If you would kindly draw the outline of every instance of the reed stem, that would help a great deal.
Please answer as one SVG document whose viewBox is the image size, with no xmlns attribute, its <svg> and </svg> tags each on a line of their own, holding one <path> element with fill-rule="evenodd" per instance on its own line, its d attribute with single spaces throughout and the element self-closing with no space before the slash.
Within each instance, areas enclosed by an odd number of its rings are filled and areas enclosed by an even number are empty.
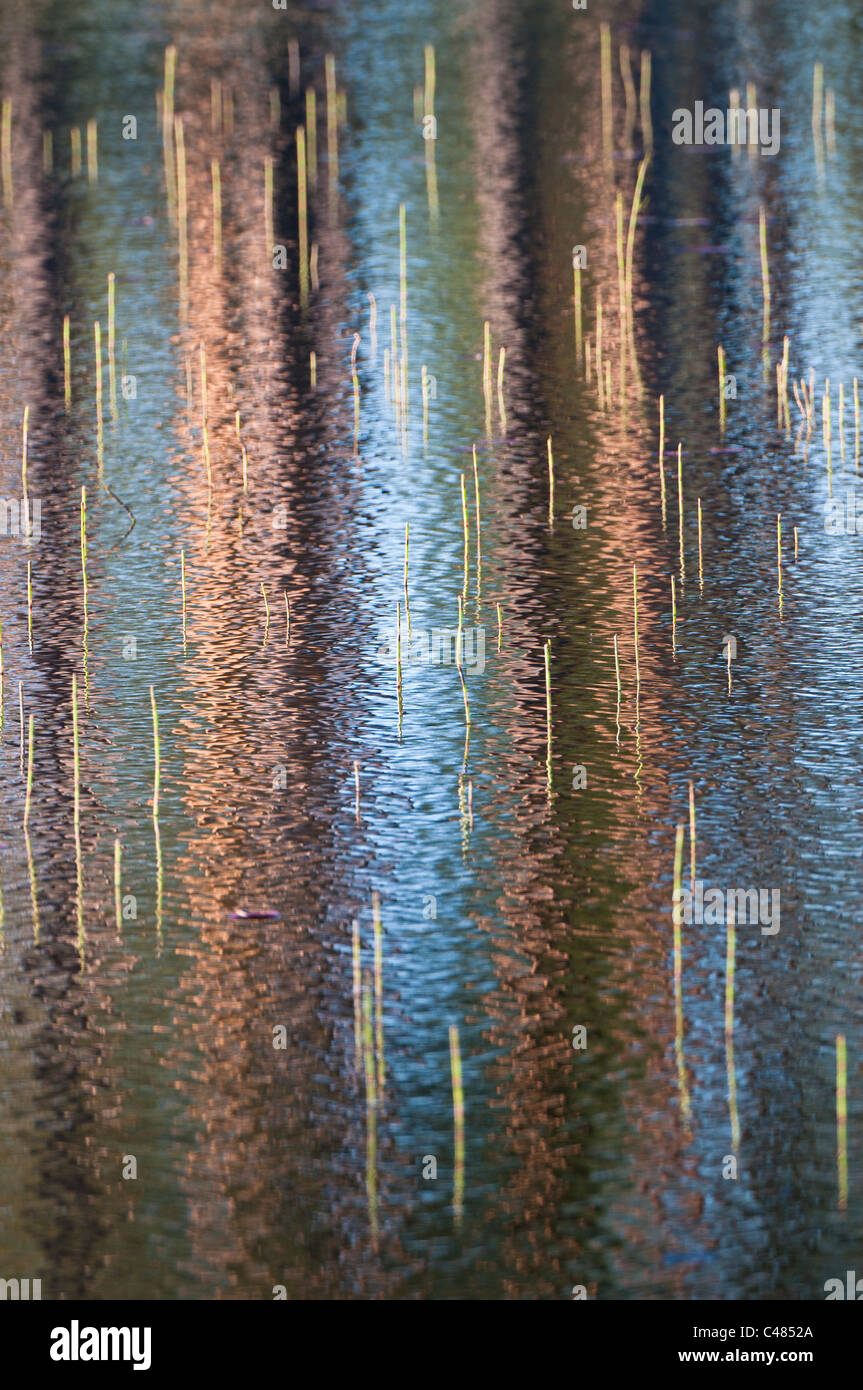
<svg viewBox="0 0 863 1390">
<path fill-rule="evenodd" d="M 30 407 L 28 403 L 24 409 L 22 428 L 22 463 L 21 467 L 22 489 L 22 501 L 25 508 L 29 506 L 28 487 L 28 444 Z"/>
<path fill-rule="evenodd" d="M 82 486 L 81 491 L 80 526 L 80 539 L 84 617 L 84 627 L 85 647 L 87 634 L 88 618 L 88 592 L 87 569 L 87 542 L 86 531 L 87 517 L 86 486 Z"/>
<path fill-rule="evenodd" d="M 482 565 L 481 532 L 480 495 L 476 447 L 474 443 L 472 451 L 473 467 L 475 490 L 475 502 L 477 545 L 477 601 L 479 604 L 481 589 Z"/>
<path fill-rule="evenodd" d="M 548 638 L 544 645 L 544 655 L 546 699 L 547 743 L 547 773 L 548 789 L 550 794 L 552 787 L 552 713 L 550 668 L 551 656 L 551 642 Z"/>
<path fill-rule="evenodd" d="M 604 21 L 600 26 L 601 51 L 600 55 L 601 77 L 601 113 L 603 154 L 606 161 L 610 164 L 613 154 L 612 74 L 610 26 Z"/>
<path fill-rule="evenodd" d="M 409 551 L 409 522 L 405 522 L 405 547 L 404 570 L 404 578 L 403 582 L 407 622 L 408 628 L 408 640 L 410 643 L 412 632 L 409 600 L 408 583 Z"/>
<path fill-rule="evenodd" d="M 94 323 L 94 342 L 95 364 L 97 433 L 97 460 L 100 477 L 102 472 L 103 460 L 103 443 L 104 439 L 103 420 L 103 386 L 102 363 L 101 332 L 101 324 L 97 319 Z"/>
<path fill-rule="evenodd" d="M 80 746 L 76 673 L 73 670 L 72 679 L 73 756 L 73 821 L 76 855 L 76 877 L 77 891 L 76 895 L 78 926 L 78 946 L 83 969 L 83 878 L 80 821 Z"/>
<path fill-rule="evenodd" d="M 460 479 L 463 525 L 463 546 L 464 568 L 463 592 L 466 599 L 468 586 L 469 568 L 469 524 L 466 497 L 465 476 L 462 472 Z"/>
<path fill-rule="evenodd" d="M 212 210 L 213 237 L 213 266 L 216 274 L 220 273 L 222 262 L 222 199 L 220 163 L 218 159 L 211 159 L 211 168 Z"/>
<path fill-rule="evenodd" d="M 181 565 L 181 582 L 182 604 L 182 629 L 184 654 L 186 653 L 187 643 L 187 608 L 185 552 L 182 549 L 180 553 Z"/>
<path fill-rule="evenodd" d="M 305 131 L 302 125 L 296 130 L 298 198 L 298 236 L 300 307 L 303 312 L 307 309 L 309 297 L 308 238 L 308 207 L 306 145 Z"/>
<path fill-rule="evenodd" d="M 70 317 L 67 313 L 63 319 L 62 335 L 63 345 L 64 379 L 64 404 L 67 414 L 71 408 L 71 362 L 70 339 Z"/>
<path fill-rule="evenodd" d="M 183 119 L 179 117 L 174 117 L 174 134 L 176 149 L 177 206 L 178 226 L 178 283 L 181 312 L 185 312 L 188 294 L 188 210 L 186 164 Z"/>
<path fill-rule="evenodd" d="M 362 1034 L 361 953 L 359 920 L 354 919 L 352 923 L 352 986 L 354 1018 L 355 1059 L 358 1068 L 360 1064 L 362 1051 Z"/>
<path fill-rule="evenodd" d="M 115 344 L 116 340 L 116 297 L 115 276 L 114 272 L 110 272 L 107 277 L 108 291 L 108 356 L 109 378 L 109 400 L 112 419 L 115 423 L 118 417 L 117 408 Z"/>
<path fill-rule="evenodd" d="M 650 95 L 651 81 L 651 53 L 647 50 L 643 50 L 641 54 L 640 83 L 639 93 L 640 115 L 644 149 L 647 156 L 652 152 L 653 144 L 653 132 L 652 128 Z"/>
<path fill-rule="evenodd" d="M 501 346 L 499 353 L 497 377 L 497 390 L 499 417 L 502 437 L 506 435 L 507 421 L 503 387 L 506 352 L 505 347 Z"/>
<path fill-rule="evenodd" d="M 634 642 L 636 675 L 636 723 L 638 723 L 640 698 L 640 673 L 638 627 L 638 602 L 637 567 L 634 562 L 633 567 L 633 605 Z"/>
<path fill-rule="evenodd" d="M 351 352 L 351 372 L 353 393 L 354 415 L 354 458 L 359 459 L 360 402 L 360 385 L 357 370 L 357 352 L 361 339 L 360 334 L 354 333 Z"/>
<path fill-rule="evenodd" d="M 331 221 L 335 216 L 337 205 L 337 196 L 339 169 L 338 142 L 338 114 L 336 84 L 335 61 L 334 55 L 326 54 L 325 59 L 327 143 L 329 204 Z"/>
<path fill-rule="evenodd" d="M 548 470 L 549 480 L 549 525 L 553 530 L 554 520 L 554 466 L 551 435 L 547 439 Z"/>
<path fill-rule="evenodd" d="M 260 586 L 263 598 L 265 610 L 265 632 L 263 641 L 263 645 L 266 646 L 268 635 L 270 620 L 270 610 L 265 585 L 261 580 Z"/>
<path fill-rule="evenodd" d="M 463 695 L 466 729 L 470 730 L 471 720 L 469 702 L 466 685 L 462 669 L 461 656 L 463 637 L 463 603 L 462 596 L 458 595 L 458 626 L 456 640 L 456 664 Z"/>
<path fill-rule="evenodd" d="M 378 892 L 372 892 L 374 959 L 375 1034 L 375 1047 L 377 1059 L 377 1090 L 379 1095 L 383 1094 L 385 1082 L 385 1068 L 383 1018 L 382 957 L 382 926 L 380 910 L 380 900 Z"/>
<path fill-rule="evenodd" d="M 202 444 L 208 487 L 208 495 L 212 494 L 212 475 L 208 419 L 208 377 L 206 347 L 202 340 L 199 346 L 201 393 L 201 416 Z"/>
<path fill-rule="evenodd" d="M 666 484 L 664 466 L 665 438 L 665 426 L 664 395 L 660 395 L 659 400 L 659 466 L 660 474 L 662 521 L 664 529 L 666 520 Z"/>
<path fill-rule="evenodd" d="M 396 627 L 396 662 L 398 723 L 400 731 L 403 715 L 403 694 L 401 648 L 401 619 L 400 602 L 397 602 Z"/>
<path fill-rule="evenodd" d="M 4 97 L 2 103 L 2 114 L 0 114 L 0 166 L 2 166 L 2 188 L 4 208 L 11 210 L 14 202 L 11 144 L 12 116 L 12 97 Z"/>
<path fill-rule="evenodd" d="M 694 894 L 696 870 L 696 820 L 695 805 L 694 782 L 690 780 L 688 785 L 689 791 L 689 821 L 690 843 L 690 864 L 691 890 Z"/>
<path fill-rule="evenodd" d="M 678 443 L 678 496 L 679 518 L 679 558 L 681 582 L 683 582 L 685 574 L 684 553 L 684 517 L 683 494 L 682 453 L 682 443 Z"/>
<path fill-rule="evenodd" d="M 23 826 L 26 834 L 29 821 L 33 780 L 34 723 L 34 716 L 30 714 L 28 724 L 28 755 L 27 776 Z"/>
<path fill-rule="evenodd" d="M 149 686 L 152 717 L 154 753 L 154 773 L 152 817 L 155 823 L 158 819 L 160 787 L 160 777 L 161 759 L 158 715 L 153 685 Z"/>
<path fill-rule="evenodd" d="M 122 931 L 122 894 L 121 890 L 122 854 L 122 847 L 120 838 L 115 836 L 114 843 L 114 894 L 115 916 L 118 932 Z"/>
<path fill-rule="evenodd" d="M 759 238 L 761 265 L 763 304 L 763 330 L 762 337 L 764 345 L 768 344 L 770 333 L 770 288 L 766 231 L 766 212 L 762 203 L 759 210 Z"/>
<path fill-rule="evenodd" d="M 700 496 L 697 500 L 698 543 L 699 567 L 699 581 L 700 589 L 703 593 L 703 562 L 702 539 L 702 510 Z"/>
<path fill-rule="evenodd" d="M 460 1222 L 463 1212 L 465 1154 L 464 1149 L 464 1120 L 465 1114 L 462 1067 L 458 1026 L 453 1024 L 449 1028 L 449 1041 L 453 1114 L 454 1144 L 454 1199 L 453 1203 L 456 1222 Z"/>
<path fill-rule="evenodd" d="M 838 1208 L 846 1211 L 848 1200 L 847 1114 L 847 1060 L 846 1039 L 844 1033 L 836 1036 L 836 1105 L 837 1141 Z"/>
</svg>

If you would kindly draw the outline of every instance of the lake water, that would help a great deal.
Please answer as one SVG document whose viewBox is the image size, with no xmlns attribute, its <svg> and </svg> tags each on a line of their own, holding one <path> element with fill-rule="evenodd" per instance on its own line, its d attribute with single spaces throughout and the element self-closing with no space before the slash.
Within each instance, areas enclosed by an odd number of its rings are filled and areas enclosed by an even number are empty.
<svg viewBox="0 0 863 1390">
<path fill-rule="evenodd" d="M 745 15 L 727 3 L 619 4 L 576 12 L 562 0 L 322 4 L 295 12 L 249 3 L 2 3 L 3 207 L 0 217 L 0 434 L 7 533 L 0 538 L 2 644 L 0 1058 L 0 1276 L 42 1278 L 43 1298 L 142 1299 L 410 1298 L 813 1299 L 858 1261 L 863 1199 L 863 976 L 859 948 L 863 537 L 824 525 L 830 496 L 863 511 L 852 385 L 861 368 L 857 91 L 855 6 L 773 8 Z M 747 95 L 782 114 L 778 153 L 674 144 L 672 112 Z M 672 903 L 676 826 L 683 825 L 682 879 L 722 893 L 723 911 L 675 931 Z M 305 267 L 301 277 L 296 127 L 310 127 L 306 90 L 316 93 Z M 737 923 L 730 971 L 726 897 L 752 888 L 781 908 L 776 920 Z M 813 62 L 830 90 L 820 136 L 812 137 Z M 632 199 L 643 154 L 651 153 L 631 238 L 631 298 L 625 294 Z M 573 248 L 583 248 L 581 353 L 576 353 Z M 176 49 L 175 115 L 163 122 L 166 47 Z M 24 417 L 33 536 L 20 535 Z M 602 102 L 602 19 L 610 26 L 611 117 Z M 808 430 L 791 385 L 815 374 Z M 597 303 L 612 397 L 597 382 Z M 648 133 L 642 103 L 642 51 L 652 54 Z M 847 1125 L 836 1111 L 842 1050 L 847 1059 Z M 775 383 L 788 336 L 788 416 Z M 101 334 L 102 445 L 97 420 L 96 320 Z M 659 396 L 665 401 L 664 516 L 659 459 Z M 764 325 L 760 209 L 771 291 Z M 33 718 L 32 792 L 25 829 L 29 717 Z M 69 316 L 69 405 L 64 398 L 63 320 Z M 451 658 L 461 617 L 467 637 L 461 671 Z M 80 489 L 86 488 L 86 616 Z M 157 815 L 152 690 L 159 724 Z"/>
</svg>

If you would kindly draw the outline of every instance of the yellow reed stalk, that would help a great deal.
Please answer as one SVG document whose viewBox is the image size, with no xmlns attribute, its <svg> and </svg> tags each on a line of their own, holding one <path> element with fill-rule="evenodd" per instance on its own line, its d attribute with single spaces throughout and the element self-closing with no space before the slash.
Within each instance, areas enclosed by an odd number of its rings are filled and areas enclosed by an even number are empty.
<svg viewBox="0 0 863 1390">
<path fill-rule="evenodd" d="M 158 714 L 155 699 L 154 686 L 150 684 L 149 688 L 153 729 L 154 759 L 153 809 L 152 814 L 154 822 L 158 820 L 160 785 L 160 770 L 161 764 Z"/>
<path fill-rule="evenodd" d="M 471 722 L 470 710 L 466 684 L 462 670 L 461 657 L 463 638 L 463 602 L 462 595 L 458 595 L 458 610 L 459 616 L 456 640 L 456 664 L 462 690 L 465 712 L 465 720 L 466 728 L 469 732 Z"/>
<path fill-rule="evenodd" d="M 613 153 L 612 71 L 611 66 L 611 49 L 610 26 L 604 21 L 600 26 L 601 51 L 600 55 L 601 75 L 601 110 L 603 155 L 607 162 L 611 162 Z"/>
<path fill-rule="evenodd" d="M 732 894 L 728 894 L 727 907 L 726 985 L 725 996 L 725 1020 L 726 1066 L 728 1085 L 728 1096 L 732 1143 L 732 1149 L 736 1151 L 740 1141 L 740 1129 L 736 1093 L 736 1075 L 733 1046 L 736 935 L 735 922 L 735 906 Z"/>
<path fill-rule="evenodd" d="M 122 896 L 121 885 L 122 847 L 120 838 L 115 837 L 114 842 L 114 894 L 115 918 L 118 932 L 122 931 Z"/>
<path fill-rule="evenodd" d="M 28 732 L 28 761 L 23 827 L 26 834 L 29 820 L 33 780 L 34 725 L 34 717 L 31 713 L 29 717 Z"/>
<path fill-rule="evenodd" d="M 473 456 L 473 467 L 475 490 L 475 500 L 477 543 L 477 599 L 479 599 L 481 584 L 482 559 L 481 538 L 480 496 L 477 459 L 476 446 L 474 443 L 472 452 Z"/>
<path fill-rule="evenodd" d="M 63 327 L 62 331 L 63 345 L 64 379 L 64 402 L 66 413 L 71 410 L 71 361 L 70 338 L 70 317 L 67 313 L 63 319 Z"/>
<path fill-rule="evenodd" d="M 12 120 L 12 97 L 4 97 L 2 103 L 2 113 L 0 113 L 0 166 L 2 182 L 2 191 L 4 208 L 11 210 L 14 203 L 11 142 Z"/>
<path fill-rule="evenodd" d="M 219 160 L 214 158 L 211 162 L 212 225 L 213 229 L 213 264 L 214 270 L 217 274 L 221 271 L 222 261 L 222 197 L 220 164 Z"/>
<path fill-rule="evenodd" d="M 405 522 L 405 546 L 404 569 L 403 584 L 408 632 L 408 640 L 411 641 L 411 622 L 409 598 L 408 583 L 409 553 L 409 522 Z"/>
<path fill-rule="evenodd" d="M 650 94 L 651 80 L 651 53 L 647 50 L 642 50 L 641 57 L 639 99 L 641 127 L 642 127 L 643 146 L 646 154 L 650 156 L 653 146 L 653 131 L 652 127 Z"/>
<path fill-rule="evenodd" d="M 362 1048 L 362 1011 L 360 934 L 359 921 L 354 919 L 352 925 L 352 959 L 354 1023 L 355 1057 L 357 1067 L 360 1063 Z"/>
<path fill-rule="evenodd" d="M 98 182 L 98 131 L 97 122 L 93 117 L 87 120 L 86 132 L 88 180 L 89 185 L 94 187 Z"/>
<path fill-rule="evenodd" d="M 678 443 L 678 497 L 679 519 L 679 557 L 681 581 L 683 581 L 685 573 L 684 556 L 684 517 L 683 494 L 682 451 L 682 443 Z"/>
<path fill-rule="evenodd" d="M 576 364 L 580 369 L 583 355 L 583 325 L 581 269 L 577 257 L 573 257 L 573 265 L 574 283 L 573 287 L 574 321 Z"/>
<path fill-rule="evenodd" d="M 188 207 L 186 162 L 183 119 L 179 117 L 174 117 L 174 132 L 176 151 L 177 208 L 178 224 L 178 285 L 181 310 L 185 310 L 188 294 Z"/>
<path fill-rule="evenodd" d="M 638 715 L 640 696 L 640 672 L 638 626 L 638 600 L 637 567 L 634 562 L 633 567 L 633 623 L 636 678 L 636 722 L 638 722 Z"/>
<path fill-rule="evenodd" d="M 360 386 L 357 368 L 357 352 L 361 339 L 360 334 L 354 333 L 351 352 L 351 369 L 354 411 L 354 459 L 359 458 L 360 403 Z"/>
<path fill-rule="evenodd" d="M 770 333 L 770 288 L 766 231 L 766 216 L 765 207 L 761 205 L 759 211 L 759 238 L 761 265 L 763 304 L 763 330 L 762 337 L 764 345 L 768 342 Z"/>
<path fill-rule="evenodd" d="M 261 581 L 260 586 L 263 598 L 265 611 L 265 624 L 264 645 L 266 645 L 268 635 L 270 620 L 270 611 L 266 589 L 264 583 Z"/>
<path fill-rule="evenodd" d="M 551 435 L 547 439 L 548 474 L 549 476 L 549 526 L 553 529 L 554 519 L 554 466 Z"/>
<path fill-rule="evenodd" d="M 326 54 L 325 59 L 327 144 L 329 204 L 331 220 L 334 216 L 337 206 L 337 194 L 339 170 L 338 141 L 338 119 L 335 66 L 335 60 L 333 54 Z"/>
<path fill-rule="evenodd" d="M 202 340 L 199 346 L 200 365 L 202 445 L 208 486 L 208 492 L 212 493 L 212 474 L 209 436 L 208 413 L 208 379 L 206 349 L 205 344 Z"/>
<path fill-rule="evenodd" d="M 507 421 L 503 387 L 506 349 L 502 346 L 499 351 L 497 378 L 497 394 L 500 426 L 502 436 L 506 436 Z"/>
<path fill-rule="evenodd" d="M 467 594 L 469 570 L 469 524 L 466 498 L 465 477 L 462 472 L 460 479 L 462 507 L 463 527 L 464 584 L 464 594 Z"/>
<path fill-rule="evenodd" d="M 298 199 L 299 268 L 300 306 L 303 311 L 307 308 L 309 296 L 308 245 L 308 207 L 305 129 L 300 125 L 296 132 L 297 159 Z"/>
<path fill-rule="evenodd" d="M 837 1135 L 838 1208 L 846 1211 L 848 1200 L 847 1114 L 847 1060 L 846 1039 L 844 1033 L 836 1036 L 836 1111 Z"/>
<path fill-rule="evenodd" d="M 383 1093 L 385 1081 L 385 1069 L 383 1019 L 382 954 L 382 929 L 379 894 L 372 892 L 374 959 L 375 1038 L 375 1047 L 377 1058 L 377 1085 L 379 1094 Z"/>
<path fill-rule="evenodd" d="M 308 172 L 309 182 L 314 189 L 317 183 L 317 127 L 316 92 L 313 87 L 308 87 L 306 91 L 305 104 L 305 126 L 307 142 Z"/>
<path fill-rule="evenodd" d="M 25 508 L 29 507 L 28 494 L 28 450 L 30 405 L 25 405 L 22 424 L 22 462 L 21 467 L 22 489 L 22 501 Z"/>
<path fill-rule="evenodd" d="M 70 131 L 70 151 L 71 173 L 72 177 L 77 177 L 80 175 L 82 166 L 82 148 L 80 127 L 74 125 Z"/>
<path fill-rule="evenodd" d="M 702 510 L 700 496 L 697 501 L 698 540 L 699 570 L 699 583 L 701 591 L 703 592 L 703 562 L 702 539 Z"/>
<path fill-rule="evenodd" d="M 464 1137 L 464 1118 L 465 1114 L 462 1069 L 458 1028 L 455 1024 L 449 1026 L 449 1039 L 453 1109 L 454 1145 L 454 1195 L 453 1204 L 455 1219 L 458 1224 L 463 1214 L 465 1150 Z"/>
<path fill-rule="evenodd" d="M 659 466 L 660 474 L 662 519 L 664 529 L 666 521 L 666 486 L 664 466 L 665 434 L 664 395 L 660 395 L 659 402 Z"/>
<path fill-rule="evenodd" d="M 182 618 L 182 629 L 184 654 L 185 654 L 187 645 L 187 609 L 186 576 L 185 553 L 182 549 L 180 553 L 181 565 Z"/>
<path fill-rule="evenodd" d="M 552 784 L 552 716 L 550 667 L 551 657 L 551 643 L 549 638 L 544 645 L 545 684 L 546 690 L 547 751 L 547 776 L 549 795 L 551 794 Z"/>
</svg>

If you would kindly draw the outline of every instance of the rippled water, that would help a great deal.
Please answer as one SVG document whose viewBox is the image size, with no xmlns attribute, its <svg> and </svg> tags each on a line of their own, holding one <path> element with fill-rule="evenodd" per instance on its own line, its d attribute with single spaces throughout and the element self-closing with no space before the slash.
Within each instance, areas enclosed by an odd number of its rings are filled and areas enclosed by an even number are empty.
<svg viewBox="0 0 863 1390">
<path fill-rule="evenodd" d="M 858 958 L 861 619 L 859 535 L 825 533 L 825 501 L 857 487 L 852 382 L 860 362 L 854 49 L 861 21 L 851 5 L 743 15 L 729 4 L 520 7 L 509 0 L 315 7 L 300 16 L 246 3 L 138 4 L 0 4 L 2 90 L 10 120 L 0 219 L 0 428 L 4 498 L 20 500 L 25 407 L 29 496 L 40 503 L 40 537 L 0 536 L 3 635 L 0 1276 L 41 1277 L 46 1298 L 291 1298 L 571 1298 L 816 1298 L 854 1262 L 861 1207 L 863 986 Z M 696 817 L 696 876 L 709 887 L 780 891 L 781 930 L 738 924 L 730 1014 L 726 924 L 685 926 L 676 962 L 671 900 L 676 825 L 684 825 L 684 882 L 690 878 L 690 782 Z M 783 116 L 776 158 L 673 145 L 671 112 L 749 83 Z M 637 107 L 641 50 L 651 50 L 653 149 L 633 246 L 634 366 L 621 399 L 615 193 L 627 228 L 644 133 L 626 114 L 619 45 L 629 46 Z M 300 303 L 296 135 L 309 85 L 317 92 L 317 184 L 310 189 L 310 302 Z M 177 47 L 176 100 L 186 158 L 187 270 L 174 174 L 178 146 L 160 128 L 166 45 Z M 407 659 L 459 620 L 460 598 L 475 657 L 464 666 L 469 718 L 456 665 Z M 815 376 L 816 418 L 808 437 L 789 387 L 789 419 L 778 418 L 775 373 L 787 334 L 791 380 Z M 813 60 L 835 93 L 837 146 L 816 163 L 811 122 Z M 585 246 L 584 325 L 595 365 L 589 381 L 574 349 L 572 247 Z M 603 159 L 599 22 L 612 24 L 613 157 Z M 422 140 L 424 44 L 435 45 L 437 141 Z M 326 55 L 344 98 L 336 169 L 328 157 Z M 612 408 L 597 397 L 595 313 L 602 296 Z M 765 206 L 772 308 L 765 360 L 758 230 Z M 836 1118 L 837 1036 L 847 1047 L 847 1146 Z M 107 276 L 116 280 L 115 413 L 111 413 Z M 464 1144 L 454 1124 L 452 1038 L 463 1065 Z M 102 335 L 103 449 L 97 442 L 95 320 Z M 720 427 L 716 345 L 736 383 Z M 393 348 L 406 359 L 407 411 L 393 404 Z M 76 854 L 73 673 L 78 699 L 80 855 Z M 221 262 L 214 251 L 212 160 L 222 183 Z M 658 455 L 658 396 L 665 398 L 665 522 Z M 63 316 L 70 319 L 71 406 L 64 408 Z M 24 829 L 29 717 L 34 721 L 31 807 Z M 403 717 L 391 638 L 400 605 Z M 828 460 L 820 402 L 828 376 L 833 436 Z M 155 820 L 152 686 L 161 740 Z M 401 301 L 399 207 L 405 205 L 406 299 Z M 98 121 L 98 178 L 86 155 L 88 120 Z M 81 558 L 81 487 L 86 487 L 86 621 Z M 543 646 L 551 642 L 550 764 Z M 491 390 L 483 395 L 484 323 L 489 324 Z M 782 591 L 778 592 L 776 515 L 782 513 Z M 120 841 L 120 922 L 115 915 L 115 841 Z M 632 567 L 638 565 L 637 683 Z M 465 572 L 461 478 L 470 532 Z M 355 450 L 354 333 L 360 417 Z M 556 487 L 549 519 L 548 438 Z"/>
</svg>

